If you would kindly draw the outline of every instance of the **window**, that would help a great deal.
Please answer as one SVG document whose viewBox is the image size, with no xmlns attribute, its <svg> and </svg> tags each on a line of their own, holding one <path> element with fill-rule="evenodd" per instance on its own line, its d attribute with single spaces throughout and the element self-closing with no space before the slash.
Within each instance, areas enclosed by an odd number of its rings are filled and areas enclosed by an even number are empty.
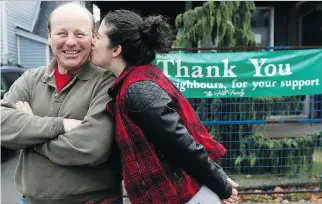
<svg viewBox="0 0 322 204">
<path fill-rule="evenodd" d="M 272 7 L 257 7 L 256 11 L 253 14 L 251 18 L 251 28 L 255 36 L 257 46 L 274 46 L 274 8 Z"/>
</svg>

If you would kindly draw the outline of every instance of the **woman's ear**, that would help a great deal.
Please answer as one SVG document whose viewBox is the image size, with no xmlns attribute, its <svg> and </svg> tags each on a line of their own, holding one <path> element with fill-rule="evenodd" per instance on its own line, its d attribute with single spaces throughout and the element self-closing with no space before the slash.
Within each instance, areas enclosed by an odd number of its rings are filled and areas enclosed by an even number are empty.
<svg viewBox="0 0 322 204">
<path fill-rule="evenodd" d="M 122 50 L 122 46 L 121 45 L 117 45 L 119 46 L 114 47 L 112 51 L 112 56 L 115 57 L 119 56 L 121 54 Z"/>
</svg>

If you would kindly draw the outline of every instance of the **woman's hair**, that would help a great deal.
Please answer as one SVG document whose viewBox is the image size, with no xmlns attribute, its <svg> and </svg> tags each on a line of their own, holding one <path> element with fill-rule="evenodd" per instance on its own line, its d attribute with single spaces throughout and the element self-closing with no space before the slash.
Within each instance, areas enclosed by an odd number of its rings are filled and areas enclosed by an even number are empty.
<svg viewBox="0 0 322 204">
<path fill-rule="evenodd" d="M 139 65 L 151 63 L 155 59 L 156 53 L 161 51 L 166 48 L 170 48 L 172 44 L 172 40 L 171 27 L 165 20 L 162 16 L 158 15 L 154 16 L 150 16 L 143 20 L 141 16 L 134 12 L 127 10 L 117 10 L 109 12 L 104 18 L 103 21 L 108 28 L 107 33 L 106 33 L 110 41 L 109 47 L 115 47 L 121 44 L 122 48 L 122 52 L 121 54 L 125 62 L 129 65 Z"/>
</svg>

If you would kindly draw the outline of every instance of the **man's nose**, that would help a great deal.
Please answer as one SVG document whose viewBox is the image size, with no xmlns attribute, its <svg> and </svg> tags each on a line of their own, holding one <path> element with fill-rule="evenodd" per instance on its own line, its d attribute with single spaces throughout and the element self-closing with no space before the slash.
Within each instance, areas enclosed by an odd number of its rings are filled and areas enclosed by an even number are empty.
<svg viewBox="0 0 322 204">
<path fill-rule="evenodd" d="M 78 43 L 77 42 L 75 38 L 75 36 L 68 36 L 67 40 L 66 41 L 66 45 L 69 46 L 74 46 Z"/>
</svg>

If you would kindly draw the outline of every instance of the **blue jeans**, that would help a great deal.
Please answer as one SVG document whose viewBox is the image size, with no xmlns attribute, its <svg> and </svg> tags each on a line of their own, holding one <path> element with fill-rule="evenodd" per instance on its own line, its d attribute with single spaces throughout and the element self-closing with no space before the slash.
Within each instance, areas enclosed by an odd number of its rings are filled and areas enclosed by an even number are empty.
<svg viewBox="0 0 322 204">
<path fill-rule="evenodd" d="M 26 200 L 22 197 L 21 196 L 20 203 L 21 204 L 27 204 Z"/>
<path fill-rule="evenodd" d="M 212 191 L 207 187 L 206 186 L 202 186 L 201 188 L 188 203 L 185 204 L 221 204 L 222 202 L 218 196 L 217 194 Z"/>
</svg>

